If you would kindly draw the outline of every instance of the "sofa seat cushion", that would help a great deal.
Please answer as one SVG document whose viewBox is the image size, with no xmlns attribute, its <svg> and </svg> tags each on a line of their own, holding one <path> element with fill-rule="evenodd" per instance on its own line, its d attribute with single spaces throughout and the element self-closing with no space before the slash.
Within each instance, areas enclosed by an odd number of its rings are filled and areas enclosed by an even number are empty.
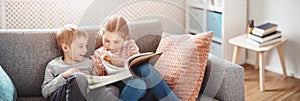
<svg viewBox="0 0 300 101">
<path fill-rule="evenodd" d="M 15 101 L 17 97 L 17 93 L 14 85 L 10 78 L 7 74 L 2 68 L 0 64 L 0 100 L 3 101 Z"/>
<path fill-rule="evenodd" d="M 211 42 L 212 38 L 212 32 L 208 32 L 195 35 L 186 34 L 180 35 L 172 35 L 167 33 L 163 33 L 161 40 L 157 49 L 157 52 L 164 52 L 157 61 L 154 66 L 157 69 L 169 86 L 180 99 L 185 100 L 195 100 L 198 96 L 204 76 Z"/>
<path fill-rule="evenodd" d="M 21 101 L 47 101 L 44 97 L 40 96 L 42 97 L 18 97 L 18 99 L 16 100 Z"/>
</svg>

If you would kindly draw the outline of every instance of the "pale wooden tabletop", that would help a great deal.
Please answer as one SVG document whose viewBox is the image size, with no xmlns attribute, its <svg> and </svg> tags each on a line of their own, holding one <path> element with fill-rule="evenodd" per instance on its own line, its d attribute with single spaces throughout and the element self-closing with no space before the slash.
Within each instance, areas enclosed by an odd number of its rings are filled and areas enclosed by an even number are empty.
<svg viewBox="0 0 300 101">
<path fill-rule="evenodd" d="M 260 52 L 261 51 L 267 51 L 282 44 L 287 41 L 287 38 L 282 36 L 282 38 L 281 42 L 276 43 L 274 44 L 261 47 L 258 47 L 254 45 L 250 42 L 247 41 L 247 34 L 244 34 L 233 38 L 229 40 L 229 43 L 233 44 L 233 45 L 248 49 Z"/>
</svg>

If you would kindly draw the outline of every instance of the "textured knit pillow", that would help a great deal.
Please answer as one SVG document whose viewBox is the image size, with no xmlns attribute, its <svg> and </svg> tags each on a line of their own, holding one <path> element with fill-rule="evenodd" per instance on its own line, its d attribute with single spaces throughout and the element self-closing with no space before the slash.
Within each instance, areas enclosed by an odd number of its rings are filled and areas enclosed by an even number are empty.
<svg viewBox="0 0 300 101">
<path fill-rule="evenodd" d="M 17 95 L 17 93 L 14 85 L 13 84 L 13 83 L 10 78 L 7 74 L 2 68 L 0 65 L 0 100 L 3 101 L 16 101 Z"/>
<path fill-rule="evenodd" d="M 178 35 L 172 35 L 167 33 L 163 33 L 161 40 L 157 49 L 157 52 L 164 52 L 157 61 L 154 66 L 157 69 L 169 86 L 174 92 L 181 100 L 196 100 L 201 87 L 205 72 L 209 52 L 213 34 L 212 32 L 204 32 L 204 33 L 193 35 L 188 34 Z"/>
</svg>

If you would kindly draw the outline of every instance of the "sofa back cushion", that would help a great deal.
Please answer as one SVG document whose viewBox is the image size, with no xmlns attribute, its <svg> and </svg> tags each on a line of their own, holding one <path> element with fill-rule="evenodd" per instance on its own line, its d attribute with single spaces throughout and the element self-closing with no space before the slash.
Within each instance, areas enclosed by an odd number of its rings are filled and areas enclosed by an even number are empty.
<svg viewBox="0 0 300 101">
<path fill-rule="evenodd" d="M 1 51 L 0 56 L 0 63 L 5 70 L 12 79 L 18 92 L 18 96 L 32 96 L 41 95 L 41 86 L 44 75 L 44 71 L 47 64 L 50 60 L 57 56 L 61 55 L 55 43 L 55 34 L 56 30 L 46 30 L 48 31 L 42 30 L 17 30 L 1 30 L 0 33 L 1 40 L 0 41 L 1 45 L 0 50 Z"/>
<path fill-rule="evenodd" d="M 10 29 L 8 30 L 0 30 L 0 39 L 1 37 L 0 44 L 1 42 L 0 51 L 0 63 L 4 69 L 11 78 L 17 90 L 19 97 L 30 96 L 41 96 L 41 85 L 43 81 L 45 69 L 48 62 L 56 57 L 63 55 L 58 48 L 56 42 L 55 33 L 59 30 L 57 29 Z M 89 33 L 88 51 L 86 56 L 90 56 L 93 52 L 94 47 L 95 43 L 95 39 L 96 33 Z"/>
<path fill-rule="evenodd" d="M 130 22 L 129 25 L 130 34 L 130 38 L 136 41 L 137 45 L 139 48 L 141 53 L 146 52 L 155 52 L 159 44 L 163 30 L 162 31 L 162 26 L 160 22 L 161 21 L 154 19 L 156 20 L 150 20 L 138 21 Z"/>
<path fill-rule="evenodd" d="M 55 34 L 59 29 L 2 29 L 0 32 L 0 64 L 6 72 L 11 78 L 17 90 L 19 97 L 38 96 L 42 96 L 41 91 L 41 85 L 43 81 L 45 69 L 48 62 L 57 57 L 62 55 L 61 50 L 60 52 L 56 43 Z M 140 48 L 141 52 L 151 51 L 155 51 L 159 43 L 160 37 L 162 30 L 161 23 L 157 20 L 148 20 L 142 21 L 129 22 L 130 35 L 132 39 L 136 40 L 137 44 Z M 93 54 L 95 48 L 101 46 L 101 39 L 96 39 L 97 34 L 100 28 L 99 26 L 85 26 L 81 28 L 84 28 L 89 35 L 88 47 L 87 45 L 88 50 L 87 54 L 84 56 L 88 57 Z"/>
</svg>

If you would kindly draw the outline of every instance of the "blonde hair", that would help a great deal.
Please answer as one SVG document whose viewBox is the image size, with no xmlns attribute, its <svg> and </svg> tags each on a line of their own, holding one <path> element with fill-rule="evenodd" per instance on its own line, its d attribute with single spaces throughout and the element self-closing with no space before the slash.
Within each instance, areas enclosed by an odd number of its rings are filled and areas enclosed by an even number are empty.
<svg viewBox="0 0 300 101">
<path fill-rule="evenodd" d="M 70 46 L 74 40 L 75 40 L 82 37 L 87 38 L 88 38 L 88 34 L 82 29 L 79 28 L 75 25 L 67 25 L 65 26 L 60 30 L 56 33 L 56 39 L 57 45 L 58 45 L 60 50 L 62 51 L 61 44 L 65 43 L 66 44 Z"/>
<path fill-rule="evenodd" d="M 126 40 L 129 38 L 129 30 L 127 22 L 122 16 L 112 16 L 107 19 L 105 21 L 102 27 L 103 27 L 101 31 L 100 32 L 101 35 L 104 35 L 106 31 L 107 32 L 121 32 L 119 33 L 120 35 L 120 36 Z"/>
</svg>

